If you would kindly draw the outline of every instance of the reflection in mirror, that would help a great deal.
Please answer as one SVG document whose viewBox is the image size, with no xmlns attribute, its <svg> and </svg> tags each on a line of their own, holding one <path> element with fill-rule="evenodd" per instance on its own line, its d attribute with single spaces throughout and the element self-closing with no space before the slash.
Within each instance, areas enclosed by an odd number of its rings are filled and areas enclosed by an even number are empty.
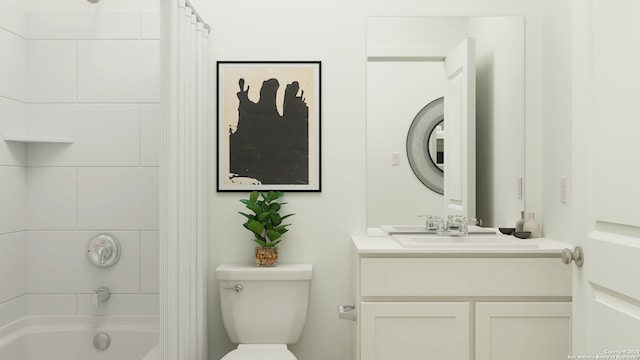
<svg viewBox="0 0 640 360">
<path fill-rule="evenodd" d="M 414 174 L 409 164 L 406 142 L 408 131 L 415 116 L 425 105 L 443 95 L 443 66 L 441 60 L 453 46 L 466 37 L 474 37 L 476 42 L 476 215 L 488 226 L 513 226 L 524 206 L 524 200 L 516 187 L 524 175 L 524 19 L 520 17 L 370 17 L 367 23 L 367 227 L 376 227 L 383 224 L 419 224 L 418 214 L 443 215 L 442 196 L 424 185 Z M 429 137 L 428 154 L 436 154 L 434 162 L 438 162 L 436 147 L 438 130 L 424 135 Z M 407 161 L 396 165 L 390 160 L 395 153 L 405 154 Z"/>
<path fill-rule="evenodd" d="M 427 187 L 438 194 L 444 194 L 443 158 L 438 164 L 438 147 L 441 159 L 444 154 L 444 134 L 442 130 L 444 122 L 444 97 L 432 101 L 420 110 L 413 120 L 408 131 L 406 143 L 406 150 L 409 163 L 411 169 L 417 178 Z M 440 131 L 436 130 L 440 125 Z"/>
<path fill-rule="evenodd" d="M 442 172 L 444 168 L 444 142 L 445 138 L 444 133 L 444 121 L 440 121 L 434 128 L 430 133 L 428 137 L 428 150 L 429 156 L 432 162 L 437 166 Z"/>
</svg>

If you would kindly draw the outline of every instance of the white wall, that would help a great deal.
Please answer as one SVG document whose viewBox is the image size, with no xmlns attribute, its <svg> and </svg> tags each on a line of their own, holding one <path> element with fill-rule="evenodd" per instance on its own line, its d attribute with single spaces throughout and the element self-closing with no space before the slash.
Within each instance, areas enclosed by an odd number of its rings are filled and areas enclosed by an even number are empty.
<svg viewBox="0 0 640 360">
<path fill-rule="evenodd" d="M 291 347 L 298 358 L 308 360 L 321 359 L 350 360 L 353 324 L 337 319 L 336 305 L 352 302 L 350 236 L 365 233 L 366 221 L 365 193 L 366 181 L 365 157 L 366 153 L 366 21 L 368 16 L 521 15 L 526 16 L 526 63 L 527 121 L 527 131 L 533 134 L 531 142 L 535 143 L 539 136 L 539 97 L 540 75 L 537 55 L 539 51 L 538 2 L 527 0 L 444 1 L 440 0 L 344 1 L 303 2 L 287 0 L 276 3 L 254 0 L 231 2 L 215 0 L 193 0 L 193 4 L 211 26 L 211 86 L 215 86 L 215 60 L 322 60 L 322 193 L 287 193 L 288 208 L 296 213 L 291 229 L 281 247 L 281 262 L 314 263 L 309 316 L 300 342 Z M 242 228 L 242 217 L 236 213 L 243 209 L 238 200 L 246 194 L 212 192 L 210 206 L 210 253 L 209 333 L 210 359 L 218 359 L 232 348 L 221 322 L 214 268 L 221 263 L 251 263 L 253 246 L 248 232 Z M 531 179 L 532 183 L 527 188 L 527 197 L 540 197 L 539 180 Z M 539 151 L 539 147 L 527 145 L 526 152 Z M 215 94 L 211 93 L 211 104 L 215 104 Z M 211 159 L 217 156 L 212 149 Z"/>
<path fill-rule="evenodd" d="M 542 120 L 544 128 L 541 171 L 543 184 L 542 199 L 544 206 L 544 212 L 543 223 L 545 236 L 568 242 L 573 241 L 570 237 L 572 217 L 571 213 L 572 173 L 572 70 L 572 3 L 544 0 L 541 7 L 542 23 L 542 40 L 541 57 L 543 84 L 541 93 L 543 113 Z M 560 193 L 560 180 L 563 176 L 567 181 L 567 202 L 562 204 Z"/>
<path fill-rule="evenodd" d="M 9 133 L 37 136 L 74 138 L 73 144 L 17 144 L 4 142 L 0 144 L 0 166 L 2 182 L 0 213 L 11 227 L 0 222 L 0 237 L 0 254 L 12 261 L 2 261 L 0 266 L 13 268 L 1 274 L 12 274 L 11 281 L 0 278 L 0 325 L 13 319 L 1 316 L 7 314 L 113 314 L 158 315 L 159 218 L 159 25 L 158 6 L 142 9 L 140 3 L 132 8 L 103 10 L 99 7 L 89 8 L 85 4 L 53 9 L 27 0 L 24 25 L 20 36 L 0 28 L 0 49 L 9 53 L 2 61 L 15 61 L 0 69 L 12 69 L 11 88 L 0 92 L 0 109 L 16 116 L 0 116 L 0 136 Z M 101 233 L 108 233 L 118 238 L 122 247 L 121 260 L 112 268 L 100 269 L 90 264 L 85 255 L 89 239 Z M 113 295 L 107 304 L 97 309 L 91 306 L 90 294 L 101 286 L 109 287 Z M 5 191 L 5 181 L 13 186 Z M 19 122 L 14 126 L 6 121 Z"/>
<path fill-rule="evenodd" d="M 22 297 L 27 293 L 26 252 L 26 238 L 27 218 L 26 199 L 27 194 L 26 185 L 27 172 L 26 165 L 27 152 L 24 144 L 0 142 L 0 326 L 24 316 L 26 308 L 23 304 L 14 300 Z M 14 8 L 14 2 L 2 0 L 0 7 L 0 136 L 12 132 L 21 132 L 26 130 L 27 92 L 25 81 L 27 74 L 27 41 L 24 37 L 26 30 L 26 22 L 21 9 Z"/>
</svg>

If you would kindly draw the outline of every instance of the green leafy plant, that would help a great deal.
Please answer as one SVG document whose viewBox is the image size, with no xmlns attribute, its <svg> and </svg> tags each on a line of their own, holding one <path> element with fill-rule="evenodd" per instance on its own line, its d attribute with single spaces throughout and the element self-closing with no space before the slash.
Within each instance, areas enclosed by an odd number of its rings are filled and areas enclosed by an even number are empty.
<svg viewBox="0 0 640 360">
<path fill-rule="evenodd" d="M 250 195 L 248 199 L 241 199 L 241 201 L 251 213 L 238 212 L 247 219 L 243 226 L 254 234 L 254 241 L 262 247 L 275 247 L 281 240 L 282 235 L 288 231 L 288 227 L 292 224 L 284 224 L 282 221 L 295 214 L 280 215 L 281 206 L 287 203 L 276 201 L 285 194 L 280 191 L 275 191 L 263 192 L 253 191 Z"/>
</svg>

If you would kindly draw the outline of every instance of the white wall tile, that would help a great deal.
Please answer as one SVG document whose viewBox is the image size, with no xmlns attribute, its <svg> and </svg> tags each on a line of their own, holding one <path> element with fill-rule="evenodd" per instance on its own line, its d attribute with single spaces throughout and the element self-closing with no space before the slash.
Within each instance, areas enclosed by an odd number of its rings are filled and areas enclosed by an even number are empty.
<svg viewBox="0 0 640 360">
<path fill-rule="evenodd" d="M 160 85 L 159 60 L 159 40 L 104 40 L 100 41 L 80 40 L 78 44 L 78 101 L 83 102 L 159 102 Z"/>
<path fill-rule="evenodd" d="M 0 187 L 0 234 L 8 233 L 25 230 L 26 228 L 26 207 L 27 195 L 26 191 L 27 173 L 25 167 L 7 166 L 0 166 L 0 180 L 2 185 Z"/>
<path fill-rule="evenodd" d="M 26 109 L 26 104 L 20 101 L 6 98 L 0 96 L 0 165 L 17 165 L 24 166 L 26 163 L 26 148 L 24 144 L 13 142 L 9 142 L 1 141 L 3 136 L 9 134 L 25 134 L 27 126 Z"/>
<path fill-rule="evenodd" d="M 24 36 L 26 32 L 26 16 L 23 10 L 19 7 L 20 3 L 15 1 L 6 0 L 2 0 L 0 3 L 0 27 L 4 28 L 21 36 Z"/>
<path fill-rule="evenodd" d="M 28 22 L 28 39 L 140 39 L 140 17 L 138 13 L 130 12 L 32 12 L 27 14 Z"/>
<path fill-rule="evenodd" d="M 27 101 L 27 40 L 4 29 L 0 28 L 0 80 L 0 96 L 23 101 Z"/>
<path fill-rule="evenodd" d="M 28 163 L 32 166 L 133 166 L 139 164 L 139 148 L 140 136 L 139 123 L 140 111 L 138 105 L 128 104 L 35 104 L 29 106 L 29 133 L 33 135 L 69 137 L 73 138 L 73 144 L 34 144 L 30 145 L 28 156 Z"/>
<path fill-rule="evenodd" d="M 140 257 L 140 293 L 159 293 L 160 254 L 159 247 L 159 231 L 148 232 L 145 231 L 141 232 Z"/>
<path fill-rule="evenodd" d="M 119 262 L 109 268 L 98 268 L 91 264 L 86 255 L 88 243 L 94 237 L 103 232 L 90 232 L 82 231 L 74 232 L 60 231 L 56 232 L 42 231 L 29 231 L 27 236 L 28 240 L 27 245 L 28 258 L 27 263 L 28 293 L 91 293 L 104 285 L 117 293 L 137 293 L 139 289 L 139 232 L 104 232 L 114 236 L 119 242 L 122 250 Z"/>
<path fill-rule="evenodd" d="M 161 113 L 159 104 L 142 104 L 140 111 L 140 165 L 147 166 L 159 166 L 160 158 L 160 121 Z"/>
<path fill-rule="evenodd" d="M 61 167 L 31 167 L 27 169 L 27 223 L 28 229 L 33 230 L 76 229 L 77 189 L 77 172 L 76 168 Z"/>
<path fill-rule="evenodd" d="M 26 239 L 25 232 L 19 232 L 0 236 L 0 303 L 16 298 L 26 293 L 27 288 L 26 265 L 25 267 L 27 252 Z"/>
<path fill-rule="evenodd" d="M 75 315 L 77 312 L 77 299 L 76 294 L 26 294 L 27 309 L 28 315 Z"/>
<path fill-rule="evenodd" d="M 140 14 L 141 22 L 141 39 L 160 39 L 160 14 L 157 12 L 144 12 Z"/>
<path fill-rule="evenodd" d="M 77 50 L 76 41 L 68 40 L 28 40 L 28 74 L 27 78 L 28 92 L 28 100 L 31 102 L 75 102 L 77 98 Z"/>
<path fill-rule="evenodd" d="M 159 168 L 142 167 L 134 168 L 117 167 L 105 168 L 92 167 L 78 169 L 78 229 L 131 229 L 154 230 L 159 228 Z"/>
<path fill-rule="evenodd" d="M 4 303 L 0 303 L 0 327 L 1 327 L 19 319 L 27 315 L 26 300 L 26 296 L 22 296 L 15 299 Z"/>
<path fill-rule="evenodd" d="M 151 294 L 118 294 L 112 293 L 111 297 L 105 302 L 96 307 L 92 303 L 90 294 L 78 294 L 78 315 L 127 315 L 148 316 L 159 315 L 159 296 Z"/>
</svg>

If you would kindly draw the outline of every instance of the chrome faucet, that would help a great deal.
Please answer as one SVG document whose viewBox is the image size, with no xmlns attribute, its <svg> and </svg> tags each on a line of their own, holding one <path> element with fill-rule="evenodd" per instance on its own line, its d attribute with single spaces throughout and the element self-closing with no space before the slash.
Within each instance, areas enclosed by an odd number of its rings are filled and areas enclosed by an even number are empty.
<svg viewBox="0 0 640 360">
<path fill-rule="evenodd" d="M 450 215 L 445 219 L 439 216 L 423 215 L 419 215 L 419 217 L 426 217 L 425 230 L 429 233 L 434 233 L 437 235 L 450 235 L 454 236 L 467 235 L 468 231 L 468 225 L 470 220 L 463 216 L 457 215 Z M 473 223 L 477 223 L 477 219 L 472 219 Z"/>
<path fill-rule="evenodd" d="M 96 266 L 103 268 L 113 266 L 119 259 L 121 252 L 121 248 L 117 239 L 112 236 L 105 234 L 101 234 L 91 239 L 87 247 L 87 255 L 91 263 Z"/>
<path fill-rule="evenodd" d="M 96 290 L 94 296 L 93 294 L 92 302 L 94 306 L 98 306 L 105 302 L 109 299 L 111 294 L 110 290 L 106 287 L 100 287 L 100 288 Z"/>
<path fill-rule="evenodd" d="M 107 263 L 107 260 L 111 257 L 112 251 L 112 247 L 109 243 L 105 242 L 103 242 L 97 246 L 97 250 L 98 260 L 100 265 L 103 266 Z"/>
<path fill-rule="evenodd" d="M 468 221 L 466 217 L 457 215 L 448 215 L 447 222 L 446 233 L 454 235 L 467 235 L 467 227 Z"/>
</svg>

